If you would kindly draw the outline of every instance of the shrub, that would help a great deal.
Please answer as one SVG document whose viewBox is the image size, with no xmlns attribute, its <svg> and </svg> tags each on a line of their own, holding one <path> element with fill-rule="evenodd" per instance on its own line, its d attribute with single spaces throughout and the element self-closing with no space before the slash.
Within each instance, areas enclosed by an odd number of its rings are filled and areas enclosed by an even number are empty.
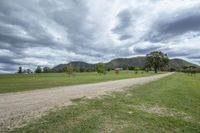
<svg viewBox="0 0 200 133">
<path fill-rule="evenodd" d="M 105 76 L 106 72 L 105 65 L 103 63 L 99 63 L 97 66 L 97 72 L 100 74 L 104 74 Z"/>
</svg>

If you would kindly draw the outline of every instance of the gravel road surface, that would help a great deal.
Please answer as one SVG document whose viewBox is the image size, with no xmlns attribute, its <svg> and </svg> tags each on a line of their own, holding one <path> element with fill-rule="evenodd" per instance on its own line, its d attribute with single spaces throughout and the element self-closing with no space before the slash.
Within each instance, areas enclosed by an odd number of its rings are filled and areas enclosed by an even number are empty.
<svg viewBox="0 0 200 133">
<path fill-rule="evenodd" d="M 60 107 L 70 105 L 71 103 L 71 99 L 80 98 L 84 96 L 89 97 L 95 97 L 97 96 L 106 94 L 108 92 L 123 90 L 125 88 L 139 85 L 160 79 L 167 76 L 171 75 L 173 73 L 167 73 L 165 74 L 161 74 L 152 76 L 137 78 L 126 79 L 120 80 L 110 81 L 99 83 L 79 85 L 70 86 L 64 87 L 60 87 L 47 89 L 37 90 L 22 92 L 12 93 L 0 94 L 0 132 L 23 126 L 29 122 L 40 117 L 45 114 L 51 109 L 55 109 L 56 107 Z"/>
</svg>

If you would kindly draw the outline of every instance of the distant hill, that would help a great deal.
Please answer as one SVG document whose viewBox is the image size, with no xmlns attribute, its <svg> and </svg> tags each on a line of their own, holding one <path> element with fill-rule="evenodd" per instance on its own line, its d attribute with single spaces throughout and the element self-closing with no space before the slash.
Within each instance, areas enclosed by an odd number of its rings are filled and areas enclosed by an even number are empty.
<svg viewBox="0 0 200 133">
<path fill-rule="evenodd" d="M 126 67 L 135 66 L 142 68 L 144 67 L 145 63 L 145 57 L 136 57 L 132 58 L 119 58 L 109 61 L 111 62 L 105 63 L 106 68 L 112 69 L 117 68 L 122 68 Z M 184 67 L 193 66 L 198 66 L 194 64 L 189 62 L 182 59 L 170 59 L 168 68 L 166 69 L 172 69 L 170 68 L 176 69 L 180 69 Z M 71 62 L 71 63 L 76 69 L 81 70 L 79 69 L 90 70 L 95 70 L 97 64 L 91 64 L 84 62 L 76 61 Z M 69 63 L 67 64 L 61 64 L 53 68 L 54 71 L 62 71 Z"/>
<path fill-rule="evenodd" d="M 107 63 L 106 62 L 106 67 L 109 68 L 120 68 L 132 66 L 144 67 L 145 61 L 145 57 L 136 57 L 132 58 L 118 58 L 111 61 Z"/>
<path fill-rule="evenodd" d="M 182 59 L 171 59 L 169 62 L 169 68 L 180 69 L 184 67 L 194 66 L 199 67 L 198 65 L 191 63 Z"/>
<path fill-rule="evenodd" d="M 84 70 L 88 69 L 92 70 L 96 69 L 96 65 L 95 64 L 91 64 L 84 62 L 76 61 L 72 61 L 74 62 L 71 62 L 67 64 L 61 64 L 53 68 L 53 71 L 61 71 L 71 63 L 72 66 L 79 70 L 82 69 L 86 69 Z"/>
</svg>

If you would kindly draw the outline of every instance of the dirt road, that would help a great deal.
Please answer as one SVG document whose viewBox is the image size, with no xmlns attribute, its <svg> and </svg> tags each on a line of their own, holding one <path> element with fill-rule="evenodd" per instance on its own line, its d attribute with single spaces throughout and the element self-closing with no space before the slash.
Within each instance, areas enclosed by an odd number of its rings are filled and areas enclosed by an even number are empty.
<svg viewBox="0 0 200 133">
<path fill-rule="evenodd" d="M 35 119 L 43 115 L 49 110 L 54 108 L 57 107 L 67 106 L 67 105 L 71 104 L 71 99 L 79 98 L 84 96 L 89 97 L 93 97 L 101 95 L 106 94 L 106 92 L 121 90 L 125 88 L 142 84 L 162 78 L 172 74 L 173 73 L 168 73 L 166 74 L 162 74 L 153 76 L 137 78 L 127 79 L 121 80 L 111 81 L 100 83 L 80 85 L 53 88 L 49 89 L 38 90 L 23 92 L 14 93 L 0 94 L 0 132 L 3 131 L 14 128 L 15 127 L 23 126 L 31 120 Z"/>
</svg>

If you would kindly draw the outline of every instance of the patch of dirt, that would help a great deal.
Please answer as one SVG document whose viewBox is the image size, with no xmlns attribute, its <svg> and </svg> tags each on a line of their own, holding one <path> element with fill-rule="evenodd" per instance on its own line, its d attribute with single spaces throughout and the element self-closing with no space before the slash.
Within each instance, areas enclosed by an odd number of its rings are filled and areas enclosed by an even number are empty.
<svg viewBox="0 0 200 133">
<path fill-rule="evenodd" d="M 174 73 L 166 73 L 168 74 L 163 74 L 146 77 L 127 79 L 111 81 L 100 83 L 90 84 L 78 85 L 63 87 L 49 88 L 51 89 L 35 90 L 31 91 L 14 93 L 0 94 L 0 132 L 11 130 L 14 128 L 23 126 L 31 121 L 40 117 L 46 114 L 46 112 L 52 109 L 55 109 L 55 107 L 60 107 L 67 106 L 71 104 L 72 104 L 71 99 L 75 99 L 80 98 L 85 96 L 91 98 L 96 97 L 101 95 L 105 95 L 109 92 L 114 91 L 119 91 L 129 87 L 136 86 L 153 81 L 157 80 L 170 75 Z"/>
<path fill-rule="evenodd" d="M 85 95 L 84 97 L 72 99 L 70 100 L 74 103 L 78 103 L 84 100 L 85 99 L 86 99 Z"/>
</svg>

